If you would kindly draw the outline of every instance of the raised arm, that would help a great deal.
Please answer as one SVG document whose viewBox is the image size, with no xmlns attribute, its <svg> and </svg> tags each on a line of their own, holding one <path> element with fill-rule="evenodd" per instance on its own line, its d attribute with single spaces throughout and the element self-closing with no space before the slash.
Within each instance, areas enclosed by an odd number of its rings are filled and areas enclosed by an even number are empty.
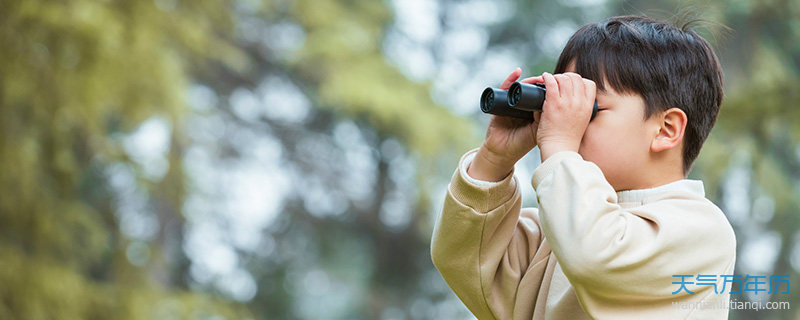
<svg viewBox="0 0 800 320">
<path fill-rule="evenodd" d="M 535 208 L 521 208 L 520 188 L 512 170 L 505 178 L 495 184 L 478 184 L 468 178 L 466 170 L 469 160 L 476 153 L 476 149 L 468 152 L 462 157 L 448 187 L 443 210 L 436 220 L 431 245 L 432 261 L 448 284 L 474 315 L 480 319 L 509 319 L 524 315 L 531 317 L 546 263 L 535 263 L 547 259 L 550 253 L 549 247 L 540 247 L 543 241 Z M 524 276 L 526 290 L 518 290 Z M 515 303 L 523 299 L 526 303 Z"/>
</svg>

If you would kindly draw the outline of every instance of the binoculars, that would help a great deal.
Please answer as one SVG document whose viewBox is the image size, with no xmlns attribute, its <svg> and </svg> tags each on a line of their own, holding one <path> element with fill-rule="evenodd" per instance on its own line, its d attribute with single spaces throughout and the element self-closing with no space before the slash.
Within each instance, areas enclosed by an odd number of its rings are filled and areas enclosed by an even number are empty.
<svg viewBox="0 0 800 320">
<path fill-rule="evenodd" d="M 514 82 L 507 91 L 500 89 L 488 87 L 482 92 L 480 103 L 480 107 L 483 112 L 500 116 L 506 116 L 524 119 L 534 121 L 533 111 L 541 111 L 545 98 L 546 89 L 544 84 L 538 83 L 531 84 L 518 82 Z M 597 104 L 597 100 L 594 103 L 591 119 L 595 117 L 598 109 Z"/>
</svg>

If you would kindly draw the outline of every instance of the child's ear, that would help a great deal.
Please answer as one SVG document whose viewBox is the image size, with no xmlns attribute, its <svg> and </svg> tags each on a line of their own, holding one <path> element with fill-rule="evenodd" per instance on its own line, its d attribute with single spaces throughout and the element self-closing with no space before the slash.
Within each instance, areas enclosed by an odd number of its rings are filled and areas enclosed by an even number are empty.
<svg viewBox="0 0 800 320">
<path fill-rule="evenodd" d="M 651 151 L 655 152 L 659 152 L 679 146 L 683 138 L 687 122 L 687 116 L 680 108 L 670 108 L 662 113 L 662 115 L 657 119 L 660 119 L 659 130 L 651 143 Z"/>
</svg>

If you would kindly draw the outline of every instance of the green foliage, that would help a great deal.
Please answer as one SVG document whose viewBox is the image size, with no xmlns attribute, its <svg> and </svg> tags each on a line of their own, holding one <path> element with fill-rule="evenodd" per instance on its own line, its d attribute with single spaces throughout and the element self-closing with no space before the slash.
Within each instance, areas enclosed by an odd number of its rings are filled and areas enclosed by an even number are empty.
<svg viewBox="0 0 800 320">
<path fill-rule="evenodd" d="M 241 307 L 212 297 L 190 292 L 174 284 L 175 280 L 155 278 L 149 269 L 130 266 L 124 254 L 127 240 L 120 232 L 110 189 L 103 169 L 112 163 L 129 161 L 114 135 L 132 131 L 144 120 L 159 114 L 178 124 L 186 111 L 184 96 L 189 67 L 212 60 L 241 70 L 246 61 L 224 36 L 232 29 L 227 1 L 200 1 L 167 8 L 170 12 L 157 8 L 153 1 L 1 1 L 0 7 L 0 169 L 0 294 L 0 319 L 150 319 L 167 317 L 196 318 L 202 315 L 217 315 L 233 318 L 246 316 Z M 163 181 L 143 181 L 144 185 L 166 185 L 180 189 L 184 182 L 180 166 L 173 166 Z M 148 267 L 157 270 L 171 267 L 152 263 Z M 156 241 L 150 245 L 156 248 L 162 245 Z M 182 203 L 179 197 L 169 203 Z"/>
<path fill-rule="evenodd" d="M 381 52 L 381 44 L 385 25 L 390 21 L 390 13 L 382 2 L 357 1 L 347 4 L 330 0 L 317 1 L 296 1 L 290 13 L 303 27 L 306 33 L 305 45 L 296 57 L 290 60 L 289 64 L 303 78 L 318 86 L 317 102 L 320 107 L 333 109 L 350 117 L 365 117 L 370 125 L 385 133 L 399 137 L 411 148 L 430 160 L 435 155 L 454 149 L 459 150 L 474 142 L 466 139 L 473 136 L 473 128 L 462 118 L 456 117 L 444 108 L 431 101 L 429 84 L 412 83 L 386 61 Z"/>
<path fill-rule="evenodd" d="M 427 254 L 432 203 L 442 192 L 459 154 L 479 144 L 484 126 L 452 113 L 431 99 L 431 81 L 411 82 L 386 56 L 383 41 L 394 17 L 388 1 L 276 0 L 0 1 L 0 319 L 100 319 L 291 318 L 338 315 L 350 318 L 379 318 L 388 309 L 445 310 L 458 303 L 435 272 Z M 800 228 L 800 188 L 798 85 L 800 52 L 796 1 L 705 1 L 705 18 L 724 23 L 734 30 L 730 37 L 711 37 L 726 72 L 726 98 L 717 122 L 690 176 L 704 180 L 709 198 L 723 204 L 731 167 L 746 167 L 750 179 L 746 189 L 774 201 L 774 219 L 754 223 L 754 230 L 779 232 L 782 241 L 775 273 L 796 273 L 789 261 L 796 231 Z M 254 132 L 280 142 L 279 164 L 305 187 L 321 185 L 323 190 L 344 198 L 344 213 L 329 218 L 309 211 L 320 200 L 298 191 L 281 200 L 281 214 L 264 233 L 273 245 L 272 253 L 236 251 L 239 262 L 258 282 L 258 294 L 248 303 L 233 303 L 211 285 L 197 285 L 189 271 L 192 263 L 183 251 L 189 213 L 184 206 L 193 190 L 183 166 L 190 147 L 198 147 L 199 138 L 188 135 L 194 116 L 212 116 L 221 123 L 210 148 L 223 164 L 248 156 L 236 132 Z M 520 55 L 525 71 L 552 69 L 556 57 L 538 41 L 551 30 L 596 21 L 602 8 L 612 15 L 659 9 L 668 12 L 697 1 L 614 1 L 591 8 L 576 1 L 556 2 L 508 1 L 501 5 L 514 10 L 500 22 L 475 25 L 489 36 L 486 50 L 508 50 Z M 264 115 L 256 119 L 239 119 L 230 100 L 237 89 L 254 90 L 266 76 L 286 80 L 311 102 L 310 121 L 287 124 Z M 367 202 L 349 199 L 341 180 L 351 168 L 333 156 L 352 152 L 334 137 L 337 123 L 353 123 L 364 138 L 374 184 Z M 149 119 L 163 119 L 170 129 L 166 174 L 150 176 L 124 145 L 126 137 Z M 127 186 L 143 197 L 144 209 L 159 222 L 153 238 L 135 239 L 122 231 L 120 200 L 112 174 L 118 168 L 133 172 Z M 302 291 L 307 282 L 323 278 L 331 288 L 346 288 L 353 300 L 334 300 L 337 310 L 304 310 L 309 298 Z M 282 24 L 296 26 L 302 33 L 299 47 L 284 52 L 273 47 L 271 27 Z M 187 107 L 186 88 L 196 83 L 209 87 L 218 101 L 209 102 L 211 110 L 198 111 Z M 396 207 L 407 204 L 411 217 L 407 228 L 391 229 L 379 218 L 385 207 Z M 458 29 L 447 20 L 461 1 L 439 1 L 440 18 L 444 27 Z M 205 219 L 219 221 L 234 213 L 210 210 Z M 481 67 L 478 55 L 471 60 L 465 78 Z M 750 233 L 737 232 L 741 247 L 750 240 Z M 750 318 L 762 315 L 738 312 L 731 318 Z M 443 50 L 432 43 L 429 50 Z"/>
</svg>

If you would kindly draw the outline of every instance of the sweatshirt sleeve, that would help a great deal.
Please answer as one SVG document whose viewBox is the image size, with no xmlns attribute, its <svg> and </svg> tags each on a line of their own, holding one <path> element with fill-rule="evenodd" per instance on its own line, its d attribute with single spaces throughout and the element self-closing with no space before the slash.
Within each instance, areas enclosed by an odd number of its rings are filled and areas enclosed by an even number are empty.
<svg viewBox="0 0 800 320">
<path fill-rule="evenodd" d="M 466 176 L 467 161 L 478 149 L 474 149 L 463 155 L 449 185 L 442 212 L 436 219 L 432 235 L 431 254 L 433 263 L 450 287 L 474 315 L 480 319 L 509 319 L 520 314 L 531 314 L 541 280 L 538 275 L 538 283 L 530 286 L 538 289 L 518 292 L 521 279 L 528 274 L 526 282 L 531 283 L 536 282 L 537 274 L 543 274 L 545 264 L 538 264 L 537 268 L 531 268 L 532 264 L 550 254 L 536 254 L 543 240 L 534 208 L 521 209 L 520 187 L 513 171 L 501 181 L 489 184 L 477 183 Z M 528 301 L 523 304 L 515 304 L 517 297 Z"/>
<path fill-rule="evenodd" d="M 673 293 L 680 287 L 674 283 L 681 280 L 672 275 L 723 274 L 732 273 L 735 256 L 735 238 L 721 211 L 707 199 L 688 193 L 661 195 L 663 199 L 627 209 L 618 204 L 616 191 L 606 180 L 601 170 L 594 163 L 584 160 L 580 154 L 570 151 L 562 151 L 552 155 L 533 172 L 532 183 L 537 195 L 542 232 L 545 236 L 564 273 L 570 281 L 585 312 L 594 318 L 643 318 L 650 313 L 656 318 L 663 318 L 666 312 L 684 312 L 671 307 L 671 302 L 712 300 L 715 294 L 713 286 L 687 285 L 694 294 L 683 291 Z M 686 318 L 686 313 L 679 316 L 673 313 L 674 318 Z"/>
</svg>

